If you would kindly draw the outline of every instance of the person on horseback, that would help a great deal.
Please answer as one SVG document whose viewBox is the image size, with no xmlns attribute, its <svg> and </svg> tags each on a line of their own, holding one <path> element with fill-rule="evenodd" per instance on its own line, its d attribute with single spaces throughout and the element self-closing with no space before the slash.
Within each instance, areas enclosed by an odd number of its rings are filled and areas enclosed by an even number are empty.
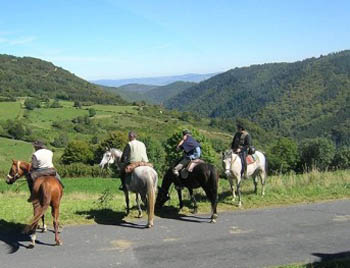
<svg viewBox="0 0 350 268">
<path fill-rule="evenodd" d="M 237 131 L 234 136 L 231 146 L 231 150 L 232 149 L 234 153 L 239 154 L 242 164 L 241 177 L 243 174 L 246 178 L 247 165 L 246 162 L 246 158 L 248 154 L 248 151 L 251 146 L 252 141 L 251 138 L 250 134 L 245 130 L 245 126 L 241 123 L 237 123 Z"/>
<path fill-rule="evenodd" d="M 146 147 L 144 143 L 136 139 L 137 134 L 133 131 L 130 131 L 128 134 L 129 143 L 124 147 L 123 153 L 121 157 L 121 163 L 123 163 L 123 167 L 122 167 L 120 176 L 121 178 L 121 185 L 119 189 L 123 191 L 127 190 L 126 189 L 125 182 L 126 176 L 125 167 L 132 163 L 141 162 L 147 162 L 148 164 L 149 160 L 147 154 Z"/>
<path fill-rule="evenodd" d="M 53 159 L 53 152 L 46 148 L 45 144 L 41 141 L 36 141 L 32 143 L 35 150 L 32 156 L 31 163 L 31 168 L 29 176 L 28 184 L 31 195 L 27 201 L 30 202 L 32 201 L 32 192 L 35 179 L 39 177 L 46 176 L 55 176 L 58 180 L 64 189 L 63 184 L 59 175 L 54 167 L 52 159 Z"/>
<path fill-rule="evenodd" d="M 182 134 L 183 134 L 183 138 L 182 139 L 178 144 L 176 148 L 177 151 L 182 150 L 183 150 L 183 154 L 182 158 L 178 161 L 176 166 L 172 169 L 174 174 L 178 179 L 179 185 L 181 185 L 181 182 L 179 178 L 179 172 L 190 163 L 191 160 L 199 159 L 201 154 L 201 152 L 200 143 L 195 140 L 192 136 L 189 130 L 184 130 Z"/>
</svg>

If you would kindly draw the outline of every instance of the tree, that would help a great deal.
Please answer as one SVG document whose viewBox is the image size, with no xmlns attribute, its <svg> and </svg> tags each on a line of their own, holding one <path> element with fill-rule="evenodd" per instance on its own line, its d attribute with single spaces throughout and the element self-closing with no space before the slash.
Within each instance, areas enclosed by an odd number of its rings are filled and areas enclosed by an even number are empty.
<svg viewBox="0 0 350 268">
<path fill-rule="evenodd" d="M 330 165 L 334 157 L 335 153 L 335 146 L 329 139 L 325 138 L 315 138 L 313 139 L 308 139 L 302 142 L 300 146 L 300 163 L 299 165 L 303 168 L 310 169 L 314 167 L 321 170 L 326 170 Z"/>
<path fill-rule="evenodd" d="M 94 153 L 94 158 L 96 163 L 100 162 L 104 153 L 105 153 L 107 149 L 115 148 L 121 150 L 123 150 L 128 141 L 127 133 L 119 131 L 113 131 L 115 132 L 110 132 L 101 142 L 97 147 L 97 148 Z"/>
<path fill-rule="evenodd" d="M 89 117 L 94 117 L 96 114 L 96 110 L 93 108 L 89 108 L 88 112 L 89 110 Z"/>
<path fill-rule="evenodd" d="M 26 109 L 31 110 L 35 110 L 33 109 L 38 108 L 42 107 L 40 105 L 40 101 L 36 99 L 32 98 L 27 98 L 24 103 Z"/>
<path fill-rule="evenodd" d="M 171 165 L 175 163 L 182 156 L 182 152 L 177 152 L 176 150 L 176 146 L 181 139 L 183 138 L 182 131 L 184 129 L 177 129 L 170 138 L 166 141 L 165 146 L 166 158 L 167 162 Z M 199 133 L 196 129 L 193 128 L 189 130 L 191 131 L 193 137 L 201 144 L 201 159 L 209 163 L 213 163 L 217 162 L 216 155 L 215 151 L 207 138 L 203 135 Z"/>
<path fill-rule="evenodd" d="M 297 165 L 298 161 L 298 147 L 296 143 L 292 139 L 283 137 L 278 139 L 269 149 L 269 154 L 268 154 L 270 170 L 274 171 L 284 173 L 295 169 Z"/>
<path fill-rule="evenodd" d="M 62 163 L 64 164 L 68 164 L 80 162 L 86 164 L 91 164 L 93 159 L 93 152 L 90 145 L 87 142 L 78 140 L 74 140 L 74 141 L 69 142 L 65 149 L 63 154 L 61 158 Z"/>
<path fill-rule="evenodd" d="M 345 146 L 337 150 L 337 151 L 332 162 L 332 166 L 337 169 L 349 169 L 350 167 L 350 147 L 345 147 Z"/>
<path fill-rule="evenodd" d="M 149 136 L 146 137 L 141 140 L 144 142 L 147 149 L 147 153 L 149 160 L 154 166 L 154 167 L 158 173 L 159 174 L 163 174 L 165 170 L 166 166 L 165 157 L 166 159 L 166 153 L 165 153 L 163 145 L 157 140 Z"/>
</svg>

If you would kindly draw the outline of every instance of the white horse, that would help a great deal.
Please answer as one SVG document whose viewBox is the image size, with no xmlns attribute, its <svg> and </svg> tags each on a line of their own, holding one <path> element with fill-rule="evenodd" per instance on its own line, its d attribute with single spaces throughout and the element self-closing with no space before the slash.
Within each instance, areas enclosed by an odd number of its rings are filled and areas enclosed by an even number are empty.
<svg viewBox="0 0 350 268">
<path fill-rule="evenodd" d="M 142 217 L 142 212 L 140 204 L 139 194 L 143 203 L 147 206 L 148 220 L 147 227 L 152 227 L 153 225 L 155 200 L 157 188 L 158 180 L 158 176 L 156 171 L 152 167 L 146 166 L 140 166 L 135 168 L 131 174 L 131 178 L 125 182 L 126 190 L 124 191 L 127 209 L 127 213 L 128 215 L 130 210 L 129 203 L 129 191 L 136 193 L 136 200 L 139 214 L 138 217 Z M 122 168 L 120 160 L 122 155 L 122 151 L 113 148 L 106 151 L 99 165 L 103 169 L 105 165 L 116 164 L 119 170 Z"/>
<path fill-rule="evenodd" d="M 225 174 L 229 180 L 232 193 L 232 200 L 235 200 L 236 196 L 233 184 L 233 180 L 236 179 L 237 188 L 237 192 L 239 199 L 238 207 L 239 205 L 239 208 L 242 204 L 240 186 L 242 178 L 241 174 L 242 166 L 241 158 L 231 150 L 230 150 L 223 153 L 223 166 L 225 170 Z M 256 151 L 255 154 L 256 160 L 254 163 L 247 165 L 247 177 L 252 177 L 254 182 L 255 190 L 256 195 L 257 193 L 257 189 L 258 179 L 259 177 L 262 185 L 262 195 L 265 196 L 265 180 L 267 176 L 267 160 L 263 153 Z"/>
</svg>

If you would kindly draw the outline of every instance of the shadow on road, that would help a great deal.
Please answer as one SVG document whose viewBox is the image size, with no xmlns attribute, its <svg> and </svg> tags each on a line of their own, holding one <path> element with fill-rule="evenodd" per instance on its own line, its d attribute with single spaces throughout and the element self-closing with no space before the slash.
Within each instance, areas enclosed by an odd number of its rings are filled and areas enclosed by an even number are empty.
<svg viewBox="0 0 350 268">
<path fill-rule="evenodd" d="M 312 255 L 316 256 L 320 258 L 320 261 L 309 264 L 306 265 L 307 268 L 329 268 L 333 267 L 340 268 L 350 267 L 350 251 L 345 251 L 347 252 L 331 253 L 313 253 Z"/>
<path fill-rule="evenodd" d="M 156 215 L 161 218 L 173 219 L 183 221 L 197 223 L 208 223 L 210 219 L 210 217 L 204 215 L 199 216 L 195 215 L 188 215 L 180 213 L 178 208 L 177 208 L 173 206 L 165 206 L 160 209 L 156 209 Z"/>
<path fill-rule="evenodd" d="M 126 221 L 126 220 L 123 219 L 127 216 L 125 212 L 116 212 L 111 209 L 105 208 L 101 209 L 93 209 L 85 211 L 77 211 L 76 214 L 85 216 L 88 219 L 93 219 L 97 224 L 108 225 L 113 225 L 131 228 L 142 229 L 147 227 L 144 225 Z"/>
<path fill-rule="evenodd" d="M 4 242 L 6 247 L 6 253 L 11 254 L 12 254 L 18 251 L 20 247 L 28 248 L 29 247 L 21 243 L 22 242 L 30 241 L 30 237 L 26 234 L 22 234 L 22 230 L 23 230 L 25 226 L 24 224 L 8 222 L 4 220 L 0 220 L 0 241 Z"/>
</svg>

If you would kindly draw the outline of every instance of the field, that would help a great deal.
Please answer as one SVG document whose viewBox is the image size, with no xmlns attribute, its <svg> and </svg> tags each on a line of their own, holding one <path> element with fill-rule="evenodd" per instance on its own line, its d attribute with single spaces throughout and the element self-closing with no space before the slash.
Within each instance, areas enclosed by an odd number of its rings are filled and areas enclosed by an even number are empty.
<svg viewBox="0 0 350 268">
<path fill-rule="evenodd" d="M 322 173 L 315 171 L 307 174 L 299 175 L 273 176 L 268 178 L 265 197 L 253 194 L 253 183 L 245 180 L 242 186 L 243 204 L 244 209 L 256 208 L 270 206 L 281 206 L 298 203 L 309 203 L 318 201 L 350 198 L 350 171 L 343 171 Z M 125 205 L 123 193 L 118 190 L 120 179 L 104 178 L 81 178 L 69 179 L 63 179 L 65 186 L 61 209 L 61 223 L 65 225 L 93 223 L 100 221 L 112 221 L 120 220 L 124 217 Z M 0 219 L 7 223 L 25 223 L 30 219 L 32 211 L 31 206 L 26 200 L 29 194 L 27 188 L 26 182 L 22 180 L 12 185 L 8 185 L 1 179 L 0 184 Z M 224 179 L 219 180 L 219 200 L 218 209 L 219 213 L 223 211 L 238 210 L 237 202 L 233 202 L 229 189 L 228 181 Z M 175 189 L 170 188 L 171 200 L 167 202 L 162 212 L 172 214 L 177 213 L 178 201 Z M 200 213 L 210 213 L 210 205 L 202 190 L 196 190 L 196 198 L 198 202 Z M 192 209 L 187 190 L 184 191 L 185 206 L 181 213 L 191 213 Z M 132 219 L 137 215 L 135 207 L 128 219 Z M 135 204 L 133 196 L 131 196 L 131 202 Z"/>
<path fill-rule="evenodd" d="M 19 120 L 30 129 L 32 133 L 29 139 L 39 139 L 45 141 L 55 152 L 55 157 L 54 161 L 56 164 L 64 148 L 55 148 L 50 145 L 54 140 L 60 136 L 67 136 L 69 140 L 84 140 L 89 142 L 95 137 L 102 141 L 111 131 L 120 131 L 126 133 L 132 129 L 141 135 L 150 135 L 161 142 L 170 137 L 177 128 L 184 128 L 189 126 L 188 122 L 179 119 L 173 114 L 167 111 L 163 111 L 158 107 L 148 106 L 150 107 L 128 106 L 102 105 L 83 106 L 82 108 L 73 107 L 75 103 L 68 101 L 59 101 L 63 108 L 39 108 L 32 110 L 27 110 L 23 108 L 24 98 L 16 102 L 0 102 L 0 123 L 9 120 Z M 29 160 L 32 150 L 29 142 L 24 142 L 0 136 L 0 175 L 5 174 L 8 170 L 11 159 Z M 201 132 L 209 138 L 214 138 L 221 141 L 224 144 L 229 144 L 232 138 L 230 135 L 210 128 L 206 126 L 206 121 L 201 126 L 197 126 Z M 96 115 L 89 118 L 90 124 L 85 124 L 84 122 L 76 123 L 72 122 L 78 118 L 88 117 L 90 107 L 96 111 Z M 1 124 L 0 126 L 0 135 L 1 133 Z"/>
</svg>

